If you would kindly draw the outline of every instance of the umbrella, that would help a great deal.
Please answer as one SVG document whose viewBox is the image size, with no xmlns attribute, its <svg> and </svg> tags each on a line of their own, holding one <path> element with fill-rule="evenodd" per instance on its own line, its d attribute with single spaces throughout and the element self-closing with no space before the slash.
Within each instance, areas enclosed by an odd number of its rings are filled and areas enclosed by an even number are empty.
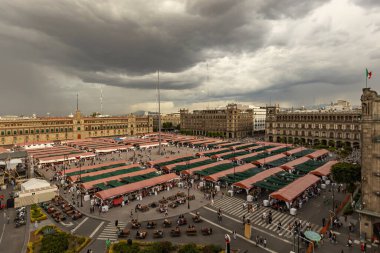
<svg viewBox="0 0 380 253">
<path fill-rule="evenodd" d="M 304 234 L 306 238 L 312 241 L 320 242 L 319 241 L 321 240 L 321 236 L 317 233 L 313 231 L 306 231 Z"/>
</svg>

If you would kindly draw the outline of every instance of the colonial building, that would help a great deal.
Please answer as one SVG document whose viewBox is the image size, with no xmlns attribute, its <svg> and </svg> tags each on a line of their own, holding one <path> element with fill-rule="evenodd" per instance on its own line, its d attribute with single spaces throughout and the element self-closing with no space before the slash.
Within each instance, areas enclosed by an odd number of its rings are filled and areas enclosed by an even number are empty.
<svg viewBox="0 0 380 253">
<path fill-rule="evenodd" d="M 362 132 L 361 136 L 362 146 L 361 153 L 362 161 L 361 165 L 362 169 L 362 185 L 361 193 L 362 199 L 360 207 L 358 211 L 360 214 L 360 232 L 369 239 L 373 239 L 380 240 L 380 158 L 380 96 L 369 88 L 364 88 L 361 98 L 362 106 Z"/>
<path fill-rule="evenodd" d="M 181 132 L 183 133 L 195 135 L 216 136 L 231 138 L 243 138 L 251 135 L 253 130 L 253 121 L 254 115 L 252 109 L 240 109 L 237 104 L 229 104 L 226 108 L 220 109 L 195 110 L 191 113 L 186 109 L 181 109 L 180 112 Z"/>
<path fill-rule="evenodd" d="M 161 117 L 161 125 L 162 129 L 167 124 L 171 124 L 172 126 L 172 128 L 177 128 L 180 124 L 180 113 L 173 113 L 169 114 L 162 114 Z M 154 131 L 158 131 L 159 127 L 159 120 L 158 113 L 153 115 L 153 127 Z"/>
<path fill-rule="evenodd" d="M 62 117 L 58 118 L 54 117 L 29 118 L 0 120 L 0 145 L 6 145 L 32 143 L 50 141 L 81 139 L 85 138 L 94 137 L 119 136 L 124 135 L 135 135 L 153 132 L 153 118 L 145 116 L 139 117 L 132 115 L 120 117 L 89 117 L 83 116 L 78 110 L 73 117 Z"/>
<path fill-rule="evenodd" d="M 357 110 L 341 111 L 319 110 L 321 111 L 280 111 L 279 105 L 275 105 L 273 106 L 267 106 L 267 112 L 265 136 L 266 140 L 270 141 L 292 143 L 299 143 L 311 145 L 322 145 L 336 147 L 340 147 L 349 146 L 355 148 L 359 148 L 360 146 L 361 112 Z"/>
</svg>

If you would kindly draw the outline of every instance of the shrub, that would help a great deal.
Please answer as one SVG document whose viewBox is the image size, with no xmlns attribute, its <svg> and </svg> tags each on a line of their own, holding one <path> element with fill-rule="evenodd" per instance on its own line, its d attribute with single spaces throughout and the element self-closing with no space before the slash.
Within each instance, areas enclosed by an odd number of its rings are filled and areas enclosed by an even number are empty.
<svg viewBox="0 0 380 253">
<path fill-rule="evenodd" d="M 50 234 L 43 236 L 41 244 L 41 248 L 40 252 L 43 253 L 61 253 L 66 251 L 69 247 L 69 242 L 67 234 L 66 234 L 59 232 L 60 233 Z"/>
<path fill-rule="evenodd" d="M 110 252 L 125 253 L 139 253 L 140 251 L 139 246 L 137 244 L 127 245 L 128 244 L 124 241 L 117 243 L 112 245 L 112 251 Z"/>
<path fill-rule="evenodd" d="M 222 251 L 222 248 L 220 246 L 211 244 L 210 245 L 206 245 L 204 248 L 203 246 L 202 253 L 218 253 Z"/>
<path fill-rule="evenodd" d="M 200 251 L 197 246 L 196 244 L 192 243 L 184 245 L 179 249 L 178 253 L 200 253 Z"/>
</svg>

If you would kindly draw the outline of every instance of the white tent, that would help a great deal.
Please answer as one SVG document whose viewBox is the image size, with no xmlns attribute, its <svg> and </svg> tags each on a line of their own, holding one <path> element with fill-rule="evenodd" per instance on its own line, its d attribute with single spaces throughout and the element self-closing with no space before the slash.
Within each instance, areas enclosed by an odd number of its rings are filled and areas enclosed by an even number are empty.
<svg viewBox="0 0 380 253">
<path fill-rule="evenodd" d="M 45 180 L 34 178 L 33 178 L 22 184 L 21 185 L 21 191 L 24 191 L 36 189 L 47 187 L 50 187 L 50 183 Z"/>
</svg>

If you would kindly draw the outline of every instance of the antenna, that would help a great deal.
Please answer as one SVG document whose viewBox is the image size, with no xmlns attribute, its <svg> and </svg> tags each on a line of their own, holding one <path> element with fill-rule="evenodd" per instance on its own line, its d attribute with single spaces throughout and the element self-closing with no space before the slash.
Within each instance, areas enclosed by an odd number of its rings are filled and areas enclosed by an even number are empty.
<svg viewBox="0 0 380 253">
<path fill-rule="evenodd" d="M 79 109 L 79 103 L 78 92 L 77 94 L 77 104 L 76 108 L 77 106 L 77 112 Z"/>
<path fill-rule="evenodd" d="M 208 104 L 207 108 L 208 110 L 210 106 L 210 102 L 209 89 L 209 74 L 208 63 L 206 63 L 207 77 L 207 94 Z"/>
<path fill-rule="evenodd" d="M 101 87 L 100 100 L 100 113 L 102 116 L 103 104 L 103 94 L 102 89 Z"/>
</svg>

